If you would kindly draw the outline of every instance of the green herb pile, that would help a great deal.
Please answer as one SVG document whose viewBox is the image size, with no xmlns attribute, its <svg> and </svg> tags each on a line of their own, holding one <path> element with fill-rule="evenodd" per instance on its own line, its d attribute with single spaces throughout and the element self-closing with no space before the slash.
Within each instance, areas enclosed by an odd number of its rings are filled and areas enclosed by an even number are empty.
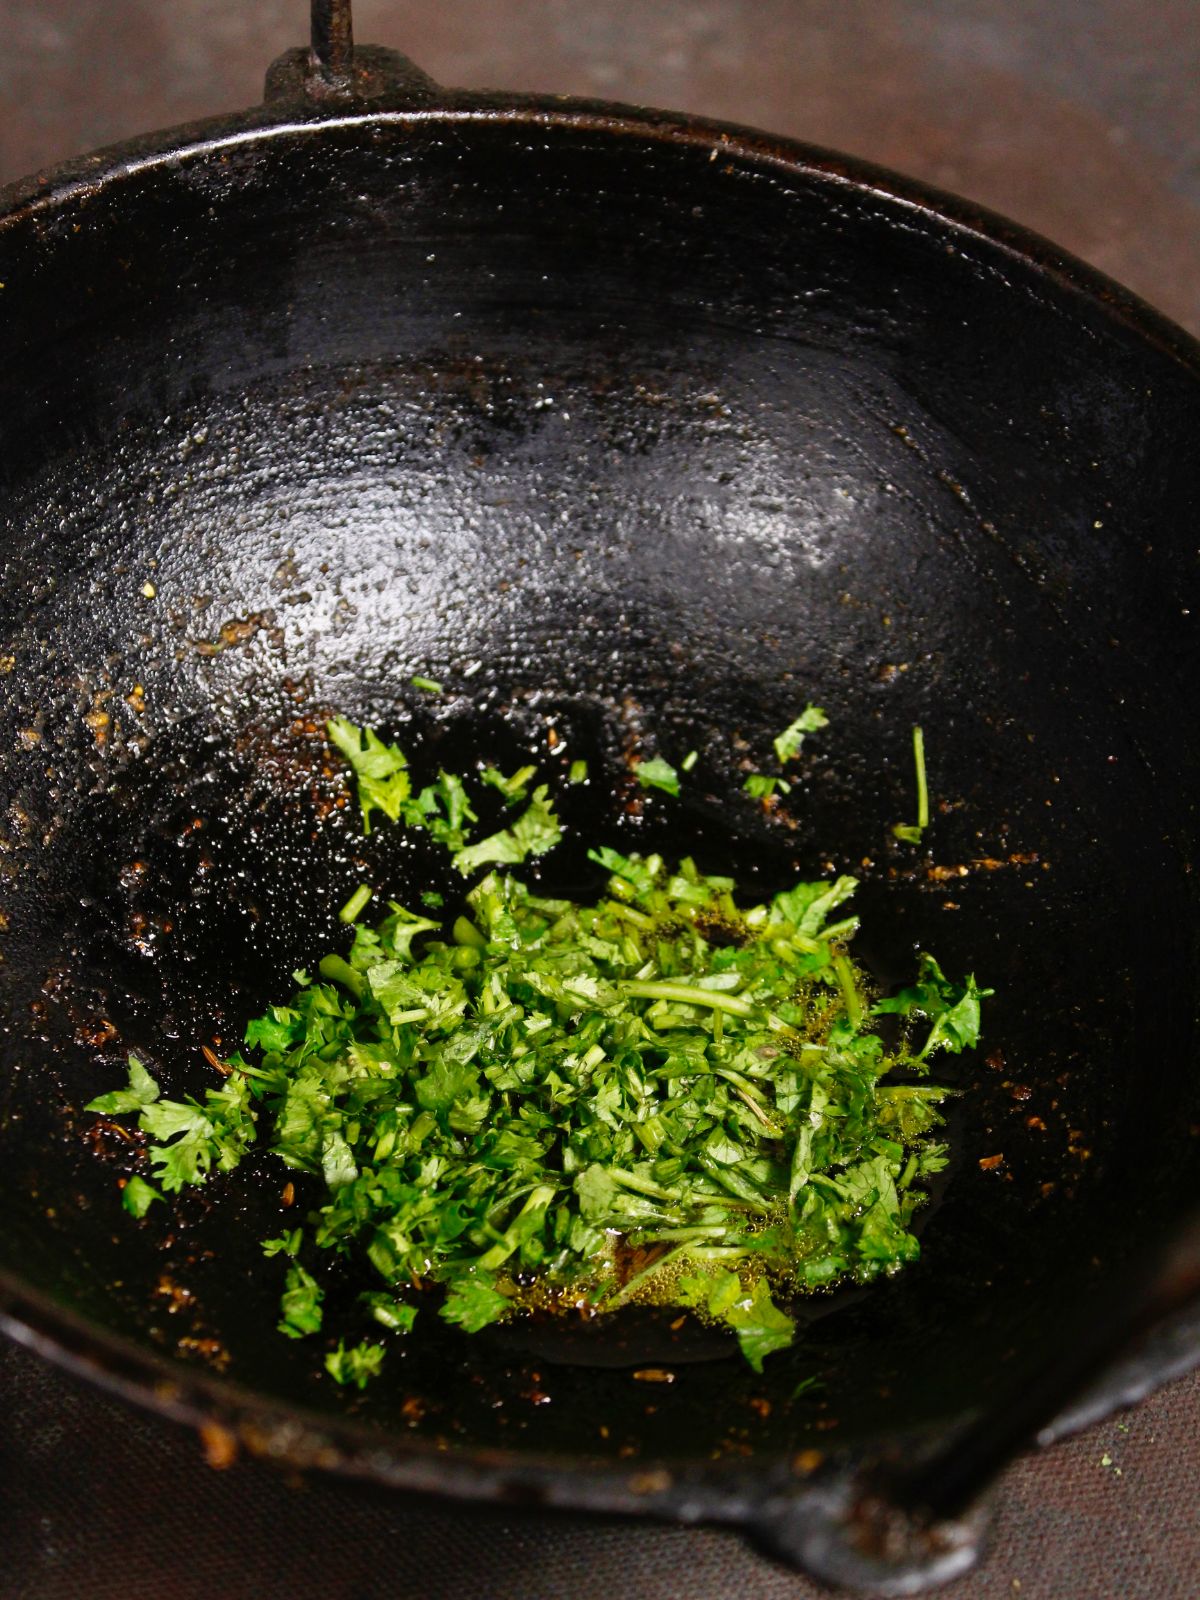
<svg viewBox="0 0 1200 1600">
<path fill-rule="evenodd" d="M 733 1329 L 751 1365 L 792 1341 L 789 1297 L 848 1278 L 867 1281 L 918 1256 L 911 1225 L 928 1177 L 946 1165 L 945 1146 L 934 1138 L 947 1089 L 923 1082 L 931 1056 L 977 1043 L 981 995 L 973 979 L 955 985 L 926 954 L 915 986 L 880 1001 L 847 952 L 858 921 L 848 911 L 854 878 L 798 883 L 761 905 L 739 905 L 731 879 L 702 874 L 695 865 L 598 849 L 589 853 L 609 877 L 594 905 L 537 895 L 512 874 L 490 870 L 443 921 L 392 905 L 377 927 L 357 926 L 348 955 L 326 957 L 316 982 L 297 972 L 295 996 L 252 1022 L 220 1088 L 181 1102 L 164 1100 L 146 1067 L 131 1057 L 129 1084 L 88 1107 L 109 1116 L 136 1112 L 157 1186 L 138 1176 L 124 1185 L 125 1207 L 140 1217 L 159 1195 L 234 1169 L 252 1145 L 264 1144 L 289 1167 L 322 1177 L 324 1200 L 289 1234 L 263 1242 L 266 1255 L 283 1257 L 280 1330 L 296 1339 L 320 1332 L 323 1311 L 319 1264 L 330 1253 L 355 1257 L 374 1284 L 361 1295 L 364 1316 L 397 1334 L 433 1313 L 471 1333 L 531 1308 L 593 1317 L 632 1302 L 678 1307 Z M 551 849 L 560 832 L 544 785 L 509 826 L 471 845 L 465 831 L 475 818 L 463 782 L 446 774 L 414 797 L 404 756 L 366 731 L 338 721 L 329 732 L 354 765 L 362 809 L 435 833 L 465 875 Z M 385 1346 L 369 1339 L 329 1351 L 325 1365 L 337 1381 L 362 1386 L 381 1368 Z M 514 807 L 525 803 L 532 768 L 505 778 L 490 767 L 483 775 Z M 888 1013 L 902 1020 L 885 1044 L 875 1020 Z M 342 911 L 352 921 L 370 898 L 364 887 Z"/>
</svg>

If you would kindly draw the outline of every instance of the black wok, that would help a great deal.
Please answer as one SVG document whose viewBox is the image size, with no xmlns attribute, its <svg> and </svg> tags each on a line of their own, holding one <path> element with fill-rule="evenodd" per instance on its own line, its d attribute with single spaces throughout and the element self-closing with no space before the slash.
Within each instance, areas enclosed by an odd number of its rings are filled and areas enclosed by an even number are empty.
<svg viewBox="0 0 1200 1600">
<path fill-rule="evenodd" d="M 445 92 L 384 51 L 349 54 L 336 11 L 317 5 L 318 58 L 297 51 L 273 68 L 267 107 L 126 145 L 0 194 L 0 806 L 0 1206 L 0 1320 L 12 1334 L 144 1404 L 228 1431 L 269 1456 L 450 1494 L 736 1520 L 813 1572 L 901 1593 L 970 1562 L 981 1520 L 963 1502 L 1027 1432 L 1057 1433 L 1134 1398 L 1196 1359 L 1200 1312 L 1179 1309 L 1187 1266 L 1158 1270 L 1200 1179 L 1196 852 L 1200 348 L 1118 288 L 1009 224 L 865 165 L 751 132 L 608 105 Z M 252 1242 L 280 1219 L 281 1174 L 267 1160 L 182 1199 L 170 1224 L 135 1226 L 118 1204 L 133 1149 L 81 1109 L 136 1049 L 178 1093 L 213 1081 L 205 1057 L 343 936 L 333 909 L 362 877 L 410 898 L 443 869 L 395 830 L 363 840 L 320 731 L 332 710 L 380 725 L 429 769 L 473 755 L 591 763 L 544 882 L 584 887 L 588 842 L 687 852 L 764 890 L 827 864 L 859 873 L 868 956 L 883 982 L 907 975 L 918 945 L 994 986 L 983 1052 L 957 1069 L 956 1163 L 926 1222 L 920 1263 L 871 1291 L 814 1301 L 801 1339 L 758 1377 L 726 1354 L 631 1317 L 584 1346 L 534 1331 L 467 1340 L 437 1327 L 389 1356 L 389 1377 L 349 1404 L 321 1375 L 321 1352 L 274 1333 L 279 1282 Z M 780 817 L 744 797 L 740 764 L 812 698 L 833 724 Z M 681 802 L 625 806 L 629 751 L 703 754 Z M 919 850 L 890 838 L 912 809 L 909 726 L 926 728 L 936 822 Z M 409 687 L 414 672 L 445 681 L 440 699 Z"/>
</svg>

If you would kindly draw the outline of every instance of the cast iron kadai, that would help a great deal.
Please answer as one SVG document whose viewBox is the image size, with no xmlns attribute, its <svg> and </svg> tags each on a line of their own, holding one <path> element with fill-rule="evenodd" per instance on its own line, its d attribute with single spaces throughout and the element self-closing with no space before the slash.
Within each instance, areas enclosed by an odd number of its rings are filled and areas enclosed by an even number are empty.
<svg viewBox="0 0 1200 1600">
<path fill-rule="evenodd" d="M 220 1427 L 272 1459 L 463 1497 L 730 1521 L 807 1571 L 869 1592 L 908 1594 L 970 1565 L 985 1520 L 975 1497 L 1013 1451 L 1129 1404 L 1197 1359 L 1197 1239 L 1180 1229 L 1198 1190 L 1196 795 L 1200 349 L 1127 293 L 1011 224 L 865 164 L 740 128 L 594 102 L 441 90 L 401 56 L 352 46 L 348 5 L 316 4 L 313 46 L 274 65 L 263 108 L 136 141 L 15 186 L 0 196 L 0 656 L 2 1031 L 0 1042 L 0 1316 L 18 1340 L 163 1414 Z M 825 863 L 859 872 L 868 957 L 884 983 L 911 973 L 916 945 L 993 986 L 983 1053 L 961 1067 L 955 1169 L 927 1220 L 920 1263 L 870 1291 L 811 1302 L 802 1336 L 758 1377 L 725 1352 L 631 1315 L 584 1344 L 529 1329 L 466 1340 L 437 1327 L 389 1354 L 389 1377 L 350 1405 L 319 1377 L 320 1354 L 274 1333 L 278 1284 L 252 1242 L 279 1220 L 272 1166 L 183 1198 L 172 1227 L 136 1226 L 118 1210 L 129 1147 L 80 1109 L 138 1050 L 176 1094 L 212 1081 L 203 1057 L 344 935 L 331 911 L 361 877 L 411 895 L 437 864 L 385 830 L 363 843 L 319 731 L 330 710 L 380 725 L 427 762 L 548 757 L 548 730 L 603 777 L 568 817 L 576 844 L 548 859 L 546 882 L 584 884 L 581 839 L 684 852 L 763 891 Z M 734 735 L 759 750 L 810 698 L 833 724 L 781 823 L 745 799 Z M 637 819 L 604 798 L 640 739 L 701 751 L 703 780 Z M 911 808 L 910 725 L 921 723 L 938 807 L 921 850 L 890 839 Z M 408 688 L 414 671 L 446 681 L 440 699 Z"/>
</svg>

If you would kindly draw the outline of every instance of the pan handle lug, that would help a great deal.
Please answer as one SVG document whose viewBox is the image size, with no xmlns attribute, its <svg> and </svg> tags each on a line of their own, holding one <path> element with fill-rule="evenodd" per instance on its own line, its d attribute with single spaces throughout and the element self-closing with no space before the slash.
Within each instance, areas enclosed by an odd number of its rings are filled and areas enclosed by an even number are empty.
<svg viewBox="0 0 1200 1600">
<path fill-rule="evenodd" d="M 974 1567 L 980 1556 L 990 1521 L 990 1508 L 985 1500 L 973 1504 L 958 1518 L 934 1521 L 914 1517 L 885 1495 L 868 1488 L 862 1478 L 853 1474 L 798 1493 L 773 1496 L 751 1514 L 747 1530 L 756 1543 L 776 1559 L 836 1589 L 885 1600 L 922 1594 L 960 1577 Z"/>
<path fill-rule="evenodd" d="M 354 44 L 351 0 L 311 0 L 311 58 L 314 71 L 331 82 L 350 78 L 353 68 Z"/>
<path fill-rule="evenodd" d="M 403 54 L 376 46 L 356 46 L 354 42 L 350 0 L 311 0 L 311 47 L 289 50 L 274 61 L 267 72 L 264 99 L 269 106 L 303 105 L 309 108 L 341 109 L 350 104 L 386 100 L 390 106 L 420 106 L 445 97 L 433 80 Z"/>
</svg>

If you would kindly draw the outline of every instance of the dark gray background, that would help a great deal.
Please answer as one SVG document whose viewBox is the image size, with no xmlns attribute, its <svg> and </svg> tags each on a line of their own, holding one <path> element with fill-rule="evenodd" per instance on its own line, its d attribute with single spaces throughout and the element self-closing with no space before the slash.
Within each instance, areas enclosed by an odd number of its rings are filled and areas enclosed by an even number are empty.
<svg viewBox="0 0 1200 1600">
<path fill-rule="evenodd" d="M 591 0 L 357 0 L 358 38 L 404 49 L 442 82 L 608 95 L 745 121 L 872 158 L 980 200 L 1055 238 L 1200 334 L 1200 4 L 1192 0 Z M 240 1600 L 285 1593 L 297 1600 L 554 1600 L 600 1593 L 618 1600 L 812 1600 L 813 1587 L 760 1559 L 726 1533 L 427 1506 L 340 1484 L 296 1485 L 251 1462 L 211 1472 L 192 1438 L 107 1402 L 14 1348 L 0 1347 L 0 1597 L 4 1600 L 134 1600 L 167 1592 L 176 1600 Z M 254 101 L 268 60 L 305 34 L 305 0 L 0 0 L 0 183 L 106 141 Z M 1000 1485 L 993 1550 L 979 1573 L 946 1591 L 948 1600 L 1194 1600 L 1200 1593 L 1200 1377 L 1048 1454 L 1016 1463 Z"/>
</svg>

